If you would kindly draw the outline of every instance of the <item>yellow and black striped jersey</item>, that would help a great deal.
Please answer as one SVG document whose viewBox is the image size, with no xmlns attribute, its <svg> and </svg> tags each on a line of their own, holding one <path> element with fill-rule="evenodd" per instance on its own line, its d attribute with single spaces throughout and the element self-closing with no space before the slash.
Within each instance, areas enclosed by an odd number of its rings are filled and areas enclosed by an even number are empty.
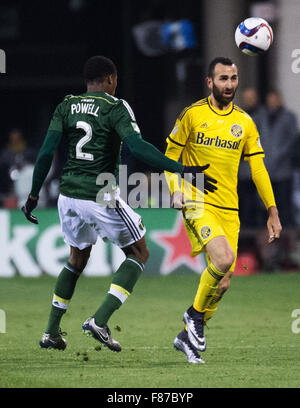
<svg viewBox="0 0 300 408">
<path fill-rule="evenodd" d="M 217 109 L 211 105 L 210 98 L 208 97 L 190 105 L 183 110 L 177 119 L 174 127 L 167 139 L 167 145 L 166 156 L 178 161 L 182 155 L 182 164 L 190 166 L 210 164 L 205 173 L 218 181 L 218 190 L 205 196 L 205 203 L 226 210 L 238 210 L 238 198 L 237 191 L 238 169 L 242 153 L 247 161 L 251 156 L 258 155 L 264 158 L 264 152 L 260 142 L 260 138 L 254 122 L 249 115 L 237 106 L 231 103 L 226 111 Z"/>
</svg>

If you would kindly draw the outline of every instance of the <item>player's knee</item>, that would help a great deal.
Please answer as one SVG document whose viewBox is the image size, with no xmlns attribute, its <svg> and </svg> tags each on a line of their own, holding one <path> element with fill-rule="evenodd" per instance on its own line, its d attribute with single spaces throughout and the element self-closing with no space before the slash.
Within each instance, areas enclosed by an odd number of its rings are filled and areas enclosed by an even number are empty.
<svg viewBox="0 0 300 408">
<path fill-rule="evenodd" d="M 123 248 L 123 252 L 125 253 L 126 257 L 131 256 L 133 257 L 143 264 L 145 264 L 149 257 L 149 251 L 146 245 L 146 242 L 144 238 L 142 240 L 129 246 L 125 248 Z"/>
<path fill-rule="evenodd" d="M 87 264 L 88 259 L 80 259 L 82 260 L 77 259 L 75 260 L 70 258 L 69 260 L 69 264 L 79 273 L 81 273 L 85 268 Z"/>
<path fill-rule="evenodd" d="M 144 266 L 147 261 L 149 257 L 149 251 L 147 247 L 143 247 L 140 251 L 136 252 L 133 254 L 132 255 L 140 262 L 141 262 Z"/>
<path fill-rule="evenodd" d="M 69 259 L 69 264 L 79 273 L 81 273 L 85 268 L 89 259 L 90 253 L 91 248 L 88 248 L 82 251 L 76 250 L 77 251 L 72 250 Z"/>
<path fill-rule="evenodd" d="M 215 267 L 222 272 L 225 273 L 228 271 L 234 262 L 235 256 L 233 252 L 234 251 L 227 249 L 229 250 L 225 250 L 217 259 Z"/>
</svg>

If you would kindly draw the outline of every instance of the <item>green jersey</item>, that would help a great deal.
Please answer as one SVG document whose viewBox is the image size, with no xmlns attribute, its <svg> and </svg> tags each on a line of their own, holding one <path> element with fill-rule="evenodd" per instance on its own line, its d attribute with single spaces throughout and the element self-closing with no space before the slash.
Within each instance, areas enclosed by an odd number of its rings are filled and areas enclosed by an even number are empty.
<svg viewBox="0 0 300 408">
<path fill-rule="evenodd" d="M 60 192 L 65 196 L 95 201 L 97 193 L 103 186 L 95 184 L 99 173 L 110 173 L 117 176 L 120 159 L 120 148 L 123 139 L 131 135 L 140 133 L 133 111 L 126 101 L 114 97 L 104 92 L 87 92 L 80 95 L 68 95 L 56 108 L 49 126 L 49 131 L 59 131 L 68 141 L 68 156 L 62 172 L 60 188 Z"/>
</svg>

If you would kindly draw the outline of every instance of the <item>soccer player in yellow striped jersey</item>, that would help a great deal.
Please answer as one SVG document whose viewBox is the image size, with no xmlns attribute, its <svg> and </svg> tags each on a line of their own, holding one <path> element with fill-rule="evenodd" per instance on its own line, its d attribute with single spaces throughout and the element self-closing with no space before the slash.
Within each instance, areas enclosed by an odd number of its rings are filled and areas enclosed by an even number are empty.
<svg viewBox="0 0 300 408">
<path fill-rule="evenodd" d="M 191 256 L 196 256 L 201 252 L 206 252 L 208 266 L 202 273 L 198 289 L 192 305 L 184 314 L 185 327 L 174 340 L 175 348 L 185 353 L 189 362 L 203 362 L 197 351 L 204 351 L 206 347 L 204 328 L 206 321 L 212 317 L 222 296 L 228 288 L 234 270 L 237 254 L 239 227 L 237 183 L 238 169 L 242 154 L 250 166 L 253 181 L 268 213 L 267 225 L 270 243 L 280 236 L 281 226 L 270 180 L 263 161 L 264 153 L 256 127 L 250 116 L 232 102 L 238 85 L 238 69 L 229 58 L 218 57 L 210 63 L 206 82 L 211 95 L 185 108 L 178 117 L 175 125 L 167 140 L 166 157 L 179 161 L 181 156 L 183 165 L 210 165 L 203 173 L 217 180 L 218 188 L 213 194 L 201 195 L 197 194 L 196 201 L 197 210 L 190 207 L 190 203 L 195 197 L 179 186 L 178 180 L 174 174 L 166 173 L 172 196 L 173 207 L 182 210 L 185 225 L 192 247 Z"/>
</svg>

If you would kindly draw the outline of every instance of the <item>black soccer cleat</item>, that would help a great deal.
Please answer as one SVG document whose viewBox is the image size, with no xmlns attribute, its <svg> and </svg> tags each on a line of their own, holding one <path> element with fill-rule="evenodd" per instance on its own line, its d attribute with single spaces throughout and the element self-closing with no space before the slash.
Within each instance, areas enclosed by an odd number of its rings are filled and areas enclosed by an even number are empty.
<svg viewBox="0 0 300 408">
<path fill-rule="evenodd" d="M 192 306 L 184 313 L 183 320 L 187 326 L 188 332 L 188 336 L 189 340 L 196 349 L 202 351 L 206 351 L 206 340 L 204 334 L 204 313 L 198 312 Z"/>
<path fill-rule="evenodd" d="M 84 331 L 85 332 L 89 332 L 86 334 L 91 334 L 94 338 L 106 346 L 111 350 L 116 352 L 120 352 L 121 350 L 121 344 L 112 338 L 110 330 L 107 325 L 101 326 L 97 326 L 93 317 L 89 317 L 83 324 L 82 327 Z"/>
<path fill-rule="evenodd" d="M 66 340 L 62 338 L 62 337 L 59 333 L 59 335 L 54 337 L 52 336 L 48 333 L 43 333 L 42 338 L 39 344 L 41 348 L 45 348 L 49 349 L 53 348 L 54 349 L 64 350 L 66 348 L 67 344 Z"/>
<path fill-rule="evenodd" d="M 196 364 L 201 363 L 205 363 L 205 362 L 200 356 L 198 352 L 193 346 L 189 340 L 188 335 L 185 329 L 183 329 L 177 336 L 174 341 L 174 346 L 176 350 L 181 351 L 185 354 L 189 363 L 193 363 Z"/>
</svg>

